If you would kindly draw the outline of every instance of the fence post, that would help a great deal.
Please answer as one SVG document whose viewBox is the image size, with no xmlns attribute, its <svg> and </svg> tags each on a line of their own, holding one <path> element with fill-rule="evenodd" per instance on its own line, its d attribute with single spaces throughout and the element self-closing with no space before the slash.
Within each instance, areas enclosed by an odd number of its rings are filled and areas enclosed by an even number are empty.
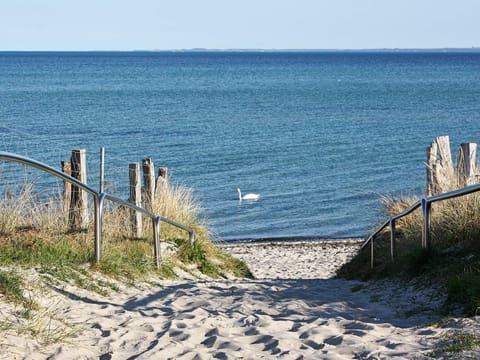
<svg viewBox="0 0 480 360">
<path fill-rule="evenodd" d="M 137 206 L 141 207 L 141 186 L 140 171 L 140 167 L 138 163 L 129 163 L 129 178 L 130 186 L 129 197 L 129 201 Z M 143 235 L 142 218 L 142 214 L 135 210 L 130 210 L 130 215 L 132 226 L 133 231 L 136 238 L 141 238 Z"/>
<path fill-rule="evenodd" d="M 166 167 L 161 167 L 160 169 L 159 167 L 158 173 L 158 177 L 160 177 L 164 179 L 166 181 L 168 181 L 168 168 Z"/>
<path fill-rule="evenodd" d="M 149 211 L 153 212 L 154 204 L 155 185 L 155 181 L 154 164 L 151 158 L 145 158 L 142 162 L 144 185 L 143 194 L 144 192 L 144 207 Z"/>
<path fill-rule="evenodd" d="M 389 222 L 390 224 L 390 232 L 391 252 L 391 259 L 393 263 L 395 261 L 396 253 L 396 243 L 395 224 L 395 220 L 394 218 L 390 218 Z"/>
<path fill-rule="evenodd" d="M 427 149 L 426 177 L 427 179 L 427 196 L 430 196 L 436 193 L 438 185 L 436 183 L 437 178 L 436 173 L 437 169 L 436 168 L 437 156 L 438 146 L 436 142 L 433 142 Z"/>
<path fill-rule="evenodd" d="M 477 143 L 462 143 L 460 146 L 459 155 L 457 165 L 457 171 L 459 179 L 459 185 L 463 187 L 464 186 L 472 185 L 476 183 L 476 165 Z"/>
<path fill-rule="evenodd" d="M 438 151 L 440 160 L 443 170 L 444 176 L 449 180 L 454 179 L 454 170 L 451 152 L 449 136 L 448 135 L 442 136 L 437 137 L 435 141 L 438 145 Z M 442 192 L 446 190 L 442 189 Z"/>
<path fill-rule="evenodd" d="M 63 213 L 67 216 L 68 216 L 70 207 L 71 197 L 71 192 L 72 186 L 70 182 L 64 180 L 63 185 Z M 71 162 L 69 161 L 61 161 L 62 172 L 68 175 L 72 175 L 71 168 Z"/>
<path fill-rule="evenodd" d="M 72 188 L 70 208 L 69 219 L 69 224 L 72 230 L 85 230 L 88 226 L 88 194 L 73 184 Z M 72 177 L 73 177 L 86 184 L 87 182 L 86 157 L 86 149 L 79 149 L 77 150 L 72 150 L 71 165 Z"/>
<path fill-rule="evenodd" d="M 430 250 L 430 234 L 431 212 L 431 202 L 424 198 L 421 201 L 423 219 L 422 234 L 422 248 L 428 250 Z"/>
</svg>

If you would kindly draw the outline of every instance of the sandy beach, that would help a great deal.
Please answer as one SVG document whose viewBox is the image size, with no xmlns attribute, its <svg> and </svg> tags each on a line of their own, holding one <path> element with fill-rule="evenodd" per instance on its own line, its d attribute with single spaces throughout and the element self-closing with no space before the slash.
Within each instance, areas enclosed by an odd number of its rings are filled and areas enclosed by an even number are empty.
<svg viewBox="0 0 480 360">
<path fill-rule="evenodd" d="M 443 301 L 441 289 L 424 288 L 392 281 L 372 282 L 349 281 L 331 278 L 336 268 L 353 255 L 360 245 L 356 241 L 336 242 L 318 242 L 265 243 L 259 244 L 224 245 L 225 250 L 246 261 L 255 276 L 256 280 L 232 279 L 225 280 L 191 279 L 168 281 L 164 280 L 138 284 L 134 287 L 120 286 L 121 290 L 104 296 L 65 284 L 60 284 L 52 289 L 44 289 L 41 294 L 41 305 L 52 312 L 57 320 L 49 325 L 54 329 L 63 323 L 75 329 L 73 336 L 60 343 L 43 345 L 37 341 L 4 329 L 0 338 L 0 359 L 282 359 L 426 359 L 430 350 L 440 347 L 445 335 L 457 330 L 479 331 L 480 327 L 475 319 L 451 319 L 437 323 L 440 318 L 437 312 Z M 3 318 L 12 317 L 15 309 L 1 301 L 0 314 Z M 479 354 L 465 354 L 475 359 Z"/>
</svg>

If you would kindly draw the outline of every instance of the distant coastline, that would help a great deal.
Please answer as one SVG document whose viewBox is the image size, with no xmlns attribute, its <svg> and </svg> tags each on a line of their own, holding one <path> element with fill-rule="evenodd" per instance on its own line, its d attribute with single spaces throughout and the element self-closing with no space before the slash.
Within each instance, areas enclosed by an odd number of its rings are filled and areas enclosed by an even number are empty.
<svg viewBox="0 0 480 360">
<path fill-rule="evenodd" d="M 480 53 L 480 47 L 460 48 L 452 48 L 447 47 L 443 48 L 376 48 L 354 49 L 260 49 L 237 48 L 225 49 L 196 48 L 186 49 L 143 49 L 121 50 L 59 50 L 0 50 L 0 54 L 11 53 Z"/>
</svg>

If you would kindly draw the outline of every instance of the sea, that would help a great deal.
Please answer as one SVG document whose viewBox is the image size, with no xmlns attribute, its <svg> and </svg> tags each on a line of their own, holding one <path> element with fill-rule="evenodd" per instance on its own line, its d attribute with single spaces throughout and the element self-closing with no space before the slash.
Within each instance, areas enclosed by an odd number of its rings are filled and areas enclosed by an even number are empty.
<svg viewBox="0 0 480 360">
<path fill-rule="evenodd" d="M 377 224 L 385 219 L 381 204 L 382 196 L 423 196 L 426 185 L 426 148 L 437 136 L 449 134 L 454 157 L 461 142 L 480 142 L 480 51 L 466 49 L 427 51 L 184 51 L 80 52 L 0 52 L 0 150 L 27 156 L 59 169 L 61 160 L 69 159 L 71 149 L 87 149 L 89 185 L 98 188 L 100 148 L 104 146 L 106 191 L 128 199 L 128 164 L 150 156 L 157 167 L 168 167 L 171 181 L 191 189 L 212 232 L 223 241 L 296 238 L 325 239 L 361 238 L 367 236 Z M 238 201 L 237 189 L 261 195 L 257 201 Z"/>
</svg>

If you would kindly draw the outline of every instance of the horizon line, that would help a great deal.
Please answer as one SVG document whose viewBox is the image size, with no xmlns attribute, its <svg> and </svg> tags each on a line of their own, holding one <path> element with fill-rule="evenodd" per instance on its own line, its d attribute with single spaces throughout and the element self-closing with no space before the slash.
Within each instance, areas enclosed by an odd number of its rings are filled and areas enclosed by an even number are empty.
<svg viewBox="0 0 480 360">
<path fill-rule="evenodd" d="M 195 48 L 163 49 L 86 49 L 82 50 L 76 49 L 65 50 L 43 49 L 31 50 L 27 49 L 5 50 L 0 50 L 0 53 L 15 52 L 92 52 L 122 52 L 126 53 L 131 52 L 403 52 L 410 52 L 425 51 L 429 52 L 440 51 L 448 52 L 465 51 L 480 51 L 480 47 L 473 46 L 471 47 L 448 47 L 414 48 L 203 48 L 199 47 Z"/>
</svg>

